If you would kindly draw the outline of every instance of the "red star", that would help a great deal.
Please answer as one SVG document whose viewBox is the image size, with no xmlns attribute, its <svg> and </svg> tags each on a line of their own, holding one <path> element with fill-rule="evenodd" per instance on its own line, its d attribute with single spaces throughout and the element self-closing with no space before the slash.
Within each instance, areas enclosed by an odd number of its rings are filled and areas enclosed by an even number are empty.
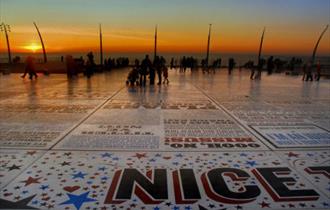
<svg viewBox="0 0 330 210">
<path fill-rule="evenodd" d="M 35 151 L 28 151 L 27 150 L 26 155 L 33 155 L 37 152 Z"/>
<path fill-rule="evenodd" d="M 136 158 L 140 159 L 144 157 L 145 158 L 146 157 L 146 153 L 136 153 L 136 155 L 132 157 L 138 157 Z"/>
<path fill-rule="evenodd" d="M 270 203 L 267 203 L 263 201 L 264 202 L 258 204 L 261 205 L 261 208 L 265 208 L 266 207 L 270 208 Z"/>
<path fill-rule="evenodd" d="M 130 207 L 134 207 L 135 209 L 136 205 L 137 204 L 131 204 Z"/>
<path fill-rule="evenodd" d="M 24 182 L 25 184 L 25 186 L 27 186 L 33 183 L 39 183 L 41 182 L 37 181 L 43 177 L 35 178 L 30 177 L 26 180 L 20 182 Z"/>
<path fill-rule="evenodd" d="M 298 157 L 300 155 L 292 152 L 288 152 L 290 153 L 287 153 L 288 157 Z"/>
</svg>

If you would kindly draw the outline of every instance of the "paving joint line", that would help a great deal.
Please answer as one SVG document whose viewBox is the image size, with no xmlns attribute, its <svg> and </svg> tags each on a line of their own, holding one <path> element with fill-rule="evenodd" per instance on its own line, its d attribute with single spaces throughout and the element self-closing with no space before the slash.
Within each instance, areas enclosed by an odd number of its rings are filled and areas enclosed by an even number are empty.
<svg viewBox="0 0 330 210">
<path fill-rule="evenodd" d="M 60 136 L 56 142 L 52 146 L 47 149 L 50 150 L 51 150 L 67 136 L 78 127 L 82 124 L 96 112 L 101 108 L 114 97 L 122 90 L 126 87 L 124 86 L 122 87 L 109 97 L 103 102 L 95 108 L 88 114 L 84 117 L 77 123 L 73 126 L 65 133 Z"/>
<path fill-rule="evenodd" d="M 199 87 L 192 83 L 191 83 L 193 86 L 201 92 L 210 100 L 229 116 L 237 123 L 243 128 L 244 128 L 244 131 L 246 131 L 252 135 L 257 139 L 271 151 L 273 151 L 273 150 L 269 145 L 264 143 L 264 141 L 257 136 L 252 132 L 251 131 L 248 127 L 241 122 L 227 110 L 212 97 L 207 94 Z"/>
<path fill-rule="evenodd" d="M 27 169 L 43 157 L 47 152 L 53 150 L 51 149 L 61 141 L 69 134 L 84 122 L 97 111 L 102 107 L 110 100 L 115 96 L 122 90 L 126 87 L 124 86 L 117 91 L 109 97 L 102 103 L 98 106 L 91 112 L 88 114 L 76 124 L 68 131 L 57 140 L 57 142 L 50 147 L 46 149 L 42 149 L 38 150 L 39 149 L 33 149 L 39 151 L 44 151 L 44 153 L 42 154 L 37 158 L 29 164 L 23 169 L 22 169 L 20 173 L 19 173 L 11 179 L 10 180 L 9 182 L 2 187 L 0 189 L 1 190 L 8 186 L 11 183 L 18 177 Z"/>
<path fill-rule="evenodd" d="M 307 182 L 317 189 L 319 189 L 318 186 L 314 185 L 312 181 L 311 181 L 302 173 L 297 170 L 297 168 L 285 159 L 280 156 L 282 155 L 276 154 L 281 151 L 283 150 L 278 150 L 276 151 L 271 148 L 266 144 L 262 141 L 261 141 L 264 145 L 268 147 L 270 150 L 269 152 L 271 152 L 281 160 L 282 160 L 283 163 L 287 164 L 290 168 L 294 172 L 301 175 L 305 180 Z M 193 84 L 191 84 L 199 90 L 207 97 L 212 101 L 236 121 L 241 125 L 254 136 L 259 140 L 260 140 L 258 137 L 253 134 L 250 130 L 246 129 L 244 125 L 234 117 L 230 114 L 230 112 L 225 109 L 225 108 L 218 104 L 218 102 L 210 96 L 205 93 L 202 89 L 197 86 Z M 318 190 L 319 193 L 326 197 L 328 197 L 322 190 Z M 293 150 L 288 150 L 291 151 Z M 301 150 L 296 150 L 299 151 Z"/>
</svg>

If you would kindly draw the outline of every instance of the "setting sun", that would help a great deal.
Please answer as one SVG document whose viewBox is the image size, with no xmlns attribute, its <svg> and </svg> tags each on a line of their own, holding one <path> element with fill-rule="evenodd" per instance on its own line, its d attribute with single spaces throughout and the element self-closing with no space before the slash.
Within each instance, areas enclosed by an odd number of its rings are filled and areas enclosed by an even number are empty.
<svg viewBox="0 0 330 210">
<path fill-rule="evenodd" d="M 24 46 L 24 49 L 31 50 L 29 51 L 35 52 L 43 47 L 41 47 L 41 46 L 35 43 L 31 43 L 31 44 Z"/>
</svg>

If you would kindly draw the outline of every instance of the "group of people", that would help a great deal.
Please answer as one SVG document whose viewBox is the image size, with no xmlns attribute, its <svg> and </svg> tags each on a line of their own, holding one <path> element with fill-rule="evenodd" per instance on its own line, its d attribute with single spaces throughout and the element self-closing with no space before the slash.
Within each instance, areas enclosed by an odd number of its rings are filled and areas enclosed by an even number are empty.
<svg viewBox="0 0 330 210">
<path fill-rule="evenodd" d="M 67 76 L 69 79 L 74 77 L 77 76 L 80 71 L 82 71 L 82 69 L 85 69 L 84 74 L 85 75 L 89 78 L 94 74 L 96 68 L 96 64 L 94 60 L 94 56 L 92 52 L 90 52 L 87 54 L 87 58 L 86 63 L 82 57 L 81 57 L 78 59 L 74 59 L 72 55 L 67 55 L 65 58 L 66 67 L 67 71 Z"/>
<path fill-rule="evenodd" d="M 104 66 L 105 70 L 110 70 L 114 68 L 120 68 L 129 66 L 129 62 L 130 62 L 128 57 L 119 57 L 115 59 L 116 58 L 111 58 L 109 57 L 108 59 L 104 59 Z"/>
<path fill-rule="evenodd" d="M 253 80 L 260 80 L 261 78 L 261 74 L 264 67 L 266 64 L 267 74 L 270 75 L 272 74 L 275 67 L 274 58 L 275 57 L 271 56 L 267 59 L 267 62 L 265 59 L 261 58 L 256 66 L 253 65 L 253 61 L 249 61 L 245 66 L 251 69 L 250 79 Z M 257 74 L 256 72 L 257 70 Z"/>
<path fill-rule="evenodd" d="M 133 68 L 129 73 L 127 79 L 126 84 L 131 85 L 135 85 L 146 86 L 147 76 L 148 74 L 149 76 L 149 81 L 150 85 L 154 85 L 155 83 L 155 77 L 157 73 L 158 81 L 157 85 L 161 85 L 162 83 L 167 84 L 169 83 L 168 76 L 168 69 L 166 65 L 166 61 L 164 57 L 155 56 L 154 60 L 152 63 L 149 57 L 149 55 L 146 55 L 144 59 L 142 60 L 141 65 L 138 59 L 135 60 L 135 64 Z M 164 78 L 161 77 L 163 76 Z"/>
<path fill-rule="evenodd" d="M 287 69 L 293 72 L 296 65 L 300 65 L 300 69 L 302 69 L 303 74 L 302 81 L 312 81 L 314 80 L 319 81 L 321 76 L 321 66 L 319 61 L 315 66 L 311 61 L 304 64 L 301 59 L 292 58 L 289 62 L 284 62 L 271 56 L 267 60 L 261 57 L 256 66 L 253 61 L 247 62 L 243 67 L 251 70 L 250 80 L 260 80 L 263 69 L 267 70 L 268 75 L 272 74 L 274 70 L 279 68 L 283 65 L 287 65 Z M 158 78 L 158 85 L 164 83 L 169 84 L 168 75 L 168 69 L 166 65 L 166 59 L 162 56 L 155 56 L 153 63 L 147 54 L 141 62 L 137 59 L 135 60 L 135 64 L 133 68 L 129 73 L 127 79 L 127 84 L 146 86 L 147 77 L 148 75 L 150 85 L 154 85 L 156 74 Z M 71 55 L 67 55 L 65 59 L 67 70 L 67 74 L 68 78 L 72 78 L 82 71 L 89 79 L 97 69 L 94 59 L 94 55 L 90 51 L 87 55 L 86 63 L 83 58 L 74 59 Z M 171 69 L 176 68 L 179 66 L 180 72 L 184 72 L 189 68 L 192 70 L 198 67 L 197 59 L 193 57 L 187 57 L 183 56 L 178 66 L 178 62 L 172 58 L 169 66 Z M 36 74 L 35 60 L 31 55 L 26 58 L 25 72 L 21 77 L 25 78 L 27 74 L 31 80 L 38 77 L 37 72 Z M 215 71 L 216 68 L 221 68 L 221 57 L 213 61 L 212 65 L 208 65 L 206 60 L 203 59 L 201 63 L 203 73 L 208 72 L 211 70 Z M 125 66 L 129 64 L 128 58 L 122 57 L 119 59 L 108 59 L 112 62 L 116 62 Z M 231 74 L 236 65 L 234 58 L 229 58 L 228 63 L 228 74 Z M 64 60 L 62 55 L 61 61 Z M 111 62 L 107 62 L 108 65 Z"/>
</svg>

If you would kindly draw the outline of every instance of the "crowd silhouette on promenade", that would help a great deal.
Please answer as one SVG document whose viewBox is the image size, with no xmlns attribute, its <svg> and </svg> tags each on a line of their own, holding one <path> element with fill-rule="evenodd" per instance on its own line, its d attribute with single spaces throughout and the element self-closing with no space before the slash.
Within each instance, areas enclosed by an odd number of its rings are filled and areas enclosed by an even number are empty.
<svg viewBox="0 0 330 210">
<path fill-rule="evenodd" d="M 251 60 L 242 65 L 238 65 L 233 57 L 229 58 L 227 65 L 222 65 L 222 58 L 215 58 L 209 65 L 207 59 L 201 59 L 200 65 L 197 58 L 190 56 L 184 56 L 180 59 L 171 58 L 169 65 L 166 65 L 166 59 L 162 56 L 154 56 L 153 62 L 147 54 L 144 58 L 141 62 L 137 59 L 135 59 L 132 69 L 128 74 L 126 84 L 131 85 L 146 86 L 148 80 L 150 85 L 154 85 L 169 84 L 168 71 L 171 70 L 177 70 L 181 73 L 185 73 L 187 70 L 194 71 L 201 69 L 203 73 L 214 73 L 222 68 L 228 68 L 228 75 L 231 75 L 235 68 L 241 70 L 242 68 L 246 69 L 250 69 L 250 80 L 260 80 L 263 71 L 266 71 L 267 75 L 271 75 L 275 72 L 281 72 L 284 70 L 293 75 L 298 75 L 302 72 L 302 81 L 319 81 L 321 76 L 321 71 L 322 67 L 319 61 L 315 64 L 311 61 L 304 62 L 302 59 L 294 57 L 288 61 L 282 60 L 273 56 L 270 56 L 266 59 L 260 58 L 256 65 Z M 96 64 L 93 52 L 89 52 L 86 56 L 86 62 L 83 57 L 75 58 L 71 55 L 61 56 L 61 62 L 65 62 L 67 75 L 68 79 L 75 78 L 82 71 L 87 78 L 89 78 L 101 69 L 106 71 L 115 68 L 129 67 L 130 65 L 128 57 L 111 58 L 105 59 L 102 67 Z M 35 58 L 32 56 L 28 56 L 25 61 L 25 69 L 24 74 L 20 77 L 25 78 L 27 74 L 31 80 L 38 77 L 35 65 Z"/>
<path fill-rule="evenodd" d="M 126 83 L 128 85 L 132 85 L 146 86 L 147 82 L 147 75 L 148 77 L 150 86 L 155 84 L 155 78 L 157 73 L 158 82 L 157 85 L 165 84 L 169 84 L 168 73 L 168 68 L 166 65 L 166 61 L 164 57 L 162 56 L 155 56 L 154 60 L 152 63 L 149 57 L 149 55 L 146 55 L 144 59 L 142 60 L 141 65 L 138 59 L 135 60 L 135 64 L 132 70 L 129 72 Z"/>
</svg>

